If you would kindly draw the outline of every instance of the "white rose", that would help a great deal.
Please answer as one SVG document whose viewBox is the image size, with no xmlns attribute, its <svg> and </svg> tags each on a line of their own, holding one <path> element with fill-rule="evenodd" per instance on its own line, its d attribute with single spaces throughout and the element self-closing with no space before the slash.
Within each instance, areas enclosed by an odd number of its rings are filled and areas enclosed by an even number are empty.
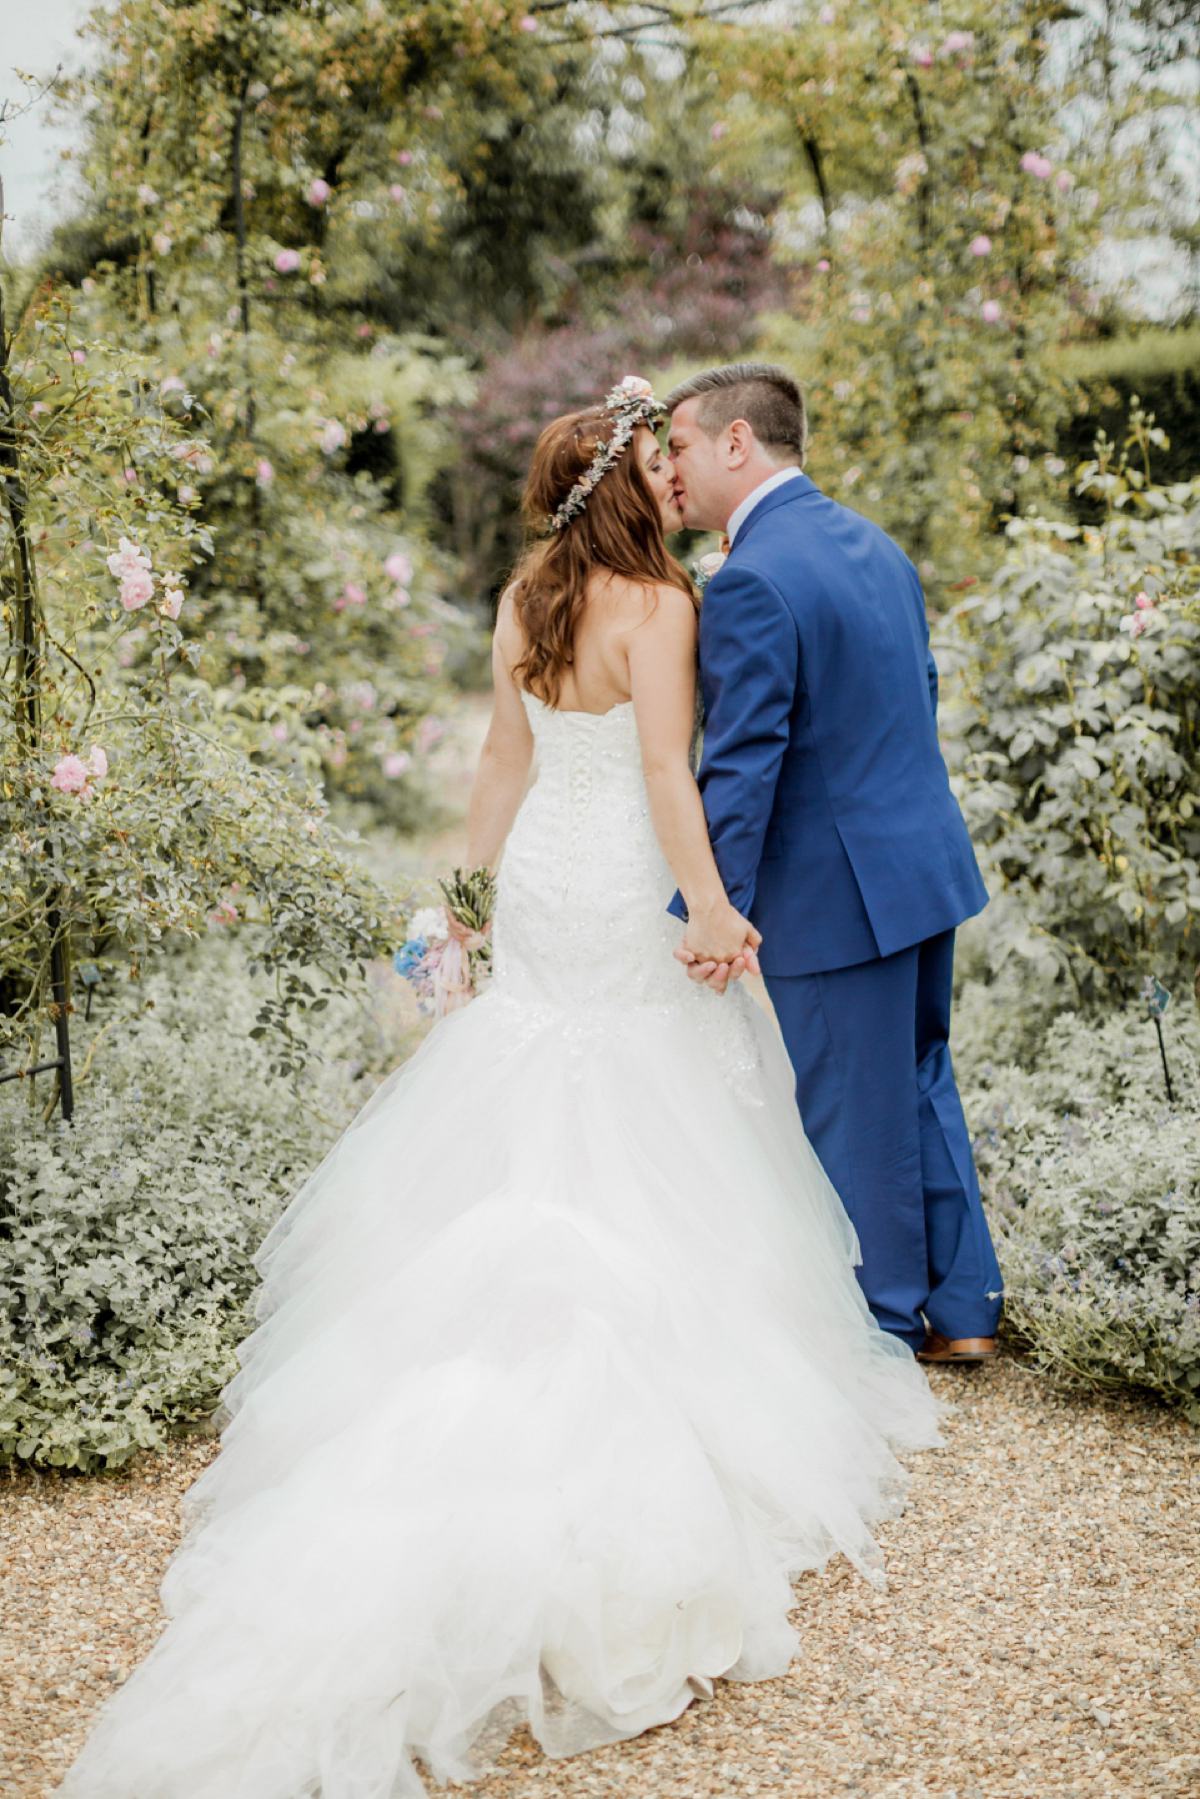
<svg viewBox="0 0 1200 1799">
<path fill-rule="evenodd" d="M 419 910 L 413 915 L 408 927 L 410 938 L 419 938 L 428 943 L 444 942 L 449 934 L 444 911 L 442 907 L 427 907 Z"/>
</svg>

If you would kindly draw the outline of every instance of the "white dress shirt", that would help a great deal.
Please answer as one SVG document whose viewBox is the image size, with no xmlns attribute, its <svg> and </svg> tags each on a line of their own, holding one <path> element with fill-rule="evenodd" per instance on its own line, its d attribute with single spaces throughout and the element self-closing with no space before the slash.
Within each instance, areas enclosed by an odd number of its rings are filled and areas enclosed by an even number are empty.
<svg viewBox="0 0 1200 1799">
<path fill-rule="evenodd" d="M 790 465 L 779 470 L 753 490 L 739 505 L 731 515 L 726 528 L 731 547 L 750 513 L 757 504 L 770 493 L 787 482 L 800 476 L 803 472 L 799 466 Z"/>
</svg>

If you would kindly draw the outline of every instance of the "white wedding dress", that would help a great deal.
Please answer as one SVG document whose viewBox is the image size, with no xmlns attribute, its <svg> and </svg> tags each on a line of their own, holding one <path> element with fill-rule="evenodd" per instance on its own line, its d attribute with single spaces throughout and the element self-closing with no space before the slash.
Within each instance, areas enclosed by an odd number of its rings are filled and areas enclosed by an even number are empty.
<svg viewBox="0 0 1200 1799">
<path fill-rule="evenodd" d="M 529 699 L 540 773 L 510 836 L 500 878 L 494 982 L 484 996 L 436 1026 L 418 1054 L 385 1082 L 300 1194 L 262 1248 L 262 1325 L 245 1345 L 221 1455 L 190 1494 L 191 1532 L 162 1589 L 173 1622 L 103 1716 L 60 1792 L 76 1799 L 389 1799 L 424 1792 L 414 1753 L 435 1780 L 469 1778 L 521 1718 L 553 1757 L 614 1741 L 676 1717 L 712 1676 L 752 1680 L 782 1675 L 796 1650 L 789 1577 L 841 1551 L 877 1585 L 884 1569 L 869 1523 L 899 1508 L 905 1478 L 891 1451 L 936 1442 L 935 1403 L 910 1353 L 875 1327 L 853 1277 L 854 1234 L 800 1127 L 787 1058 L 770 1024 L 739 987 L 722 997 L 690 984 L 671 952 L 680 928 L 665 912 L 673 883 L 652 831 L 631 704 L 600 715 L 554 712 Z"/>
</svg>

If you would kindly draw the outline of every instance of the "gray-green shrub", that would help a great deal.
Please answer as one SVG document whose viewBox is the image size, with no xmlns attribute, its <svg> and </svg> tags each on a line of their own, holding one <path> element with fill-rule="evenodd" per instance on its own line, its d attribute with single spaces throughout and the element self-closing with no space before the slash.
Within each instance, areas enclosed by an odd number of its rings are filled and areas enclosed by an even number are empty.
<svg viewBox="0 0 1200 1799">
<path fill-rule="evenodd" d="M 236 1365 L 235 1347 L 250 1325 L 246 1303 L 255 1286 L 252 1256 L 274 1218 L 389 1066 L 412 1045 L 413 1029 L 403 985 L 388 969 L 373 967 L 371 1004 L 340 997 L 306 1023 L 314 1051 L 309 1071 L 290 1087 L 271 1073 L 271 1049 L 249 1037 L 264 992 L 249 975 L 242 947 L 213 938 L 97 1007 L 92 1026 L 73 1029 L 81 1065 L 98 1030 L 123 1009 L 130 1017 L 112 1026 L 81 1089 L 74 1125 L 42 1126 L 23 1083 L 0 1086 L 0 1461 L 11 1456 L 82 1470 L 118 1466 L 140 1447 L 161 1446 L 170 1430 L 205 1420 Z"/>
</svg>

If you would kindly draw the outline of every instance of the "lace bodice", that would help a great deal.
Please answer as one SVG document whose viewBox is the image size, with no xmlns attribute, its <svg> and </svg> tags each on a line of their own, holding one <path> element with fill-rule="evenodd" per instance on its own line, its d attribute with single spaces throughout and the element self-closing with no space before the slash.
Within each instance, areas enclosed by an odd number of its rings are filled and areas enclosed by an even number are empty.
<svg viewBox="0 0 1200 1799">
<path fill-rule="evenodd" d="M 636 1005 L 687 1011 L 717 1051 L 728 1073 L 747 1074 L 756 1062 L 744 1007 L 752 1001 L 737 987 L 723 998 L 691 984 L 673 954 L 683 928 L 667 910 L 675 885 L 652 825 L 632 702 L 623 703 L 602 714 L 554 710 L 527 693 L 523 697 L 535 738 L 538 774 L 510 834 L 499 874 L 494 988 L 495 996 L 545 1013 L 578 1008 L 626 1013 Z"/>
</svg>

